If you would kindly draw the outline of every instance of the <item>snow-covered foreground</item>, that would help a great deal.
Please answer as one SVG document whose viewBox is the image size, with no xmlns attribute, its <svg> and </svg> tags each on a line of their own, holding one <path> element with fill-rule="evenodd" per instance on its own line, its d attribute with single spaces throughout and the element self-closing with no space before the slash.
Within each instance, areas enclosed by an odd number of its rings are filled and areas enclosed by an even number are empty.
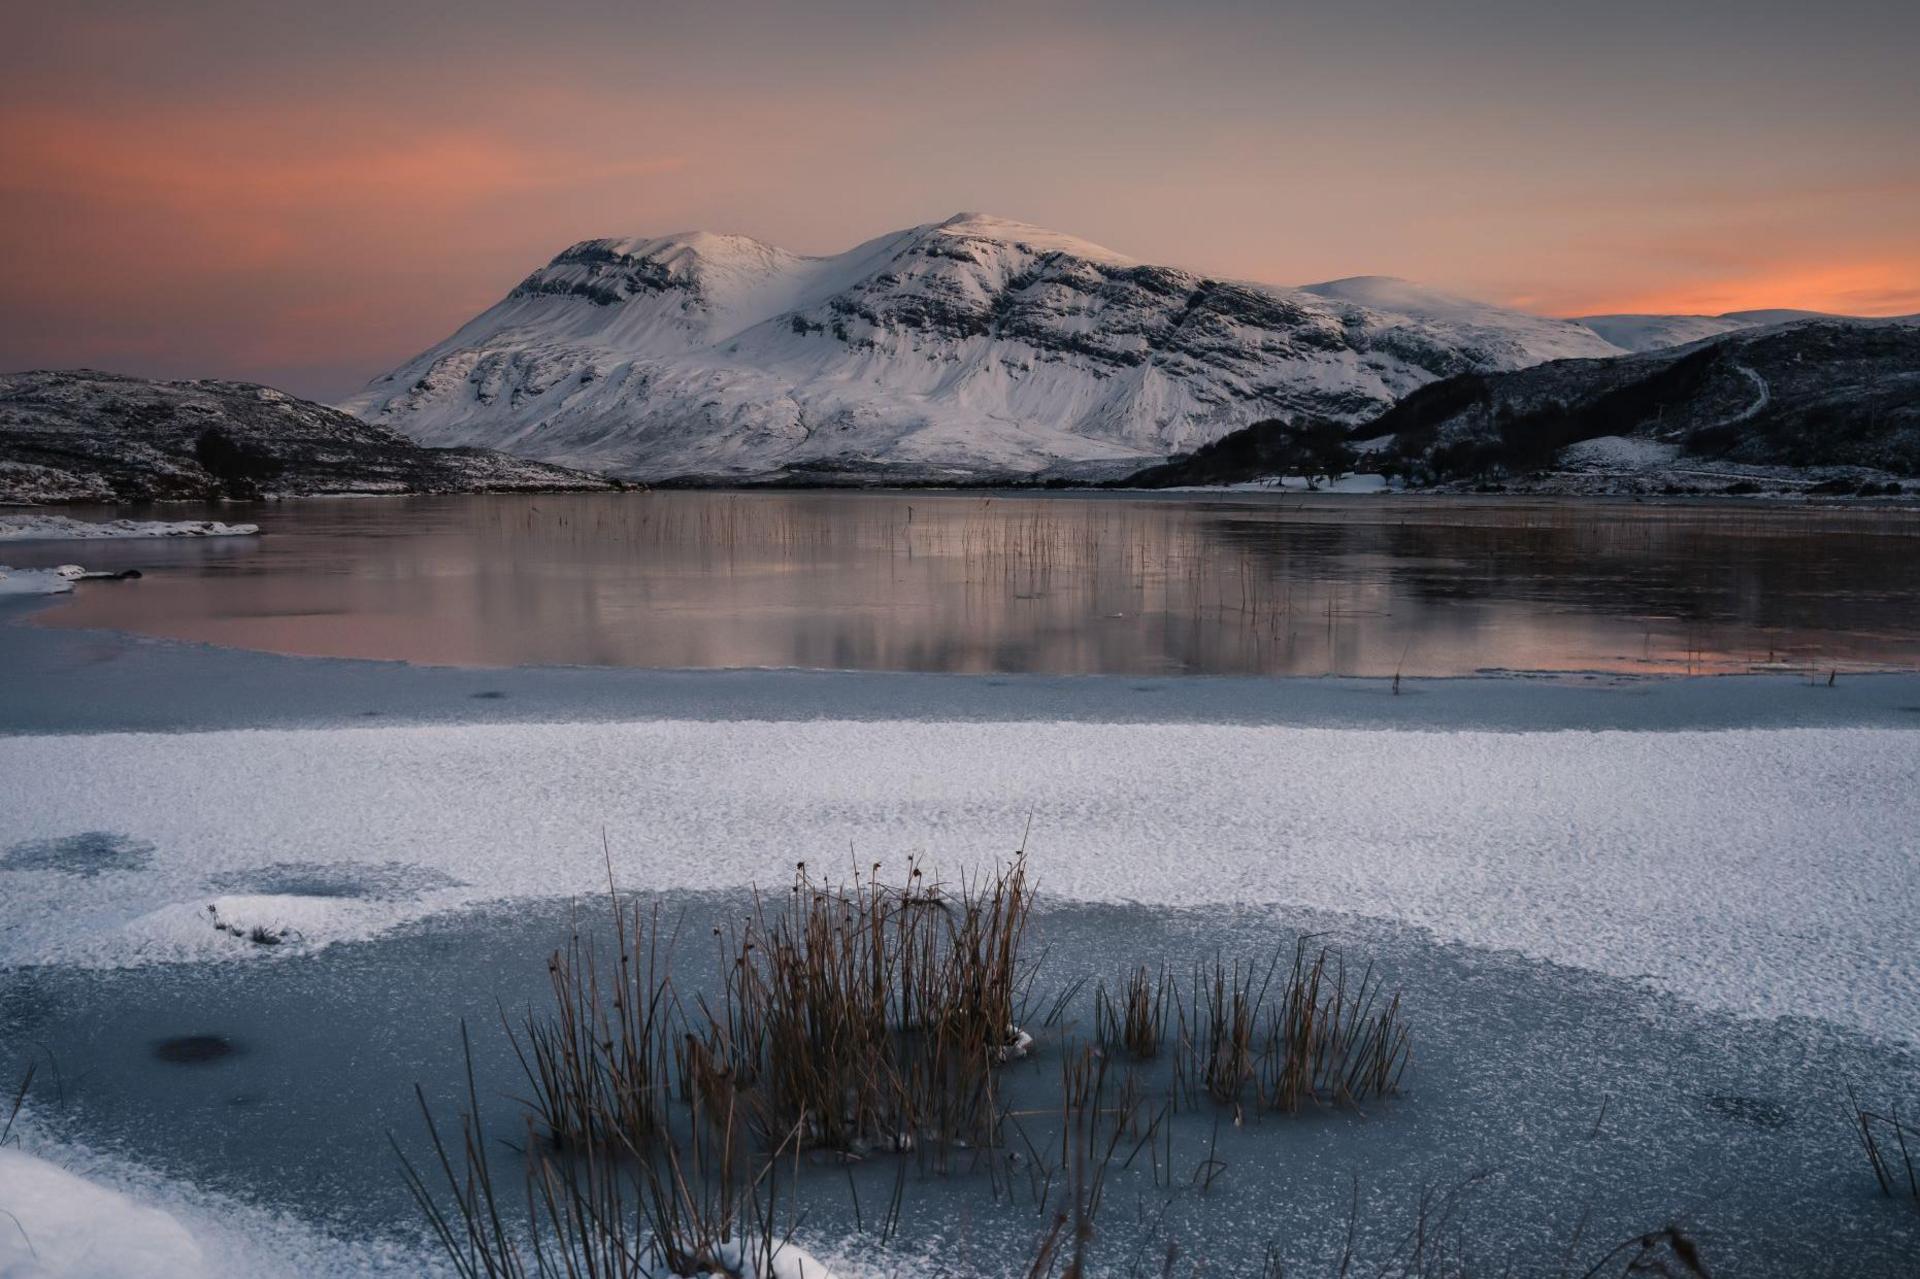
<svg viewBox="0 0 1920 1279">
<path fill-rule="evenodd" d="M 0 541 L 125 539 L 134 538 L 247 536 L 259 533 L 259 525 L 248 523 L 229 524 L 219 521 L 190 520 L 184 521 L 145 521 L 126 519 L 107 521 L 87 521 L 66 516 L 35 513 L 31 515 L 0 516 Z"/>
<path fill-rule="evenodd" d="M 1905 730 L 1813 729 L 1698 732 L 1409 732 L 1188 724 L 651 721 L 644 722 L 0 738 L 0 964 L 50 962 L 112 967 L 156 960 L 268 960 L 488 900 L 593 892 L 604 884 L 603 833 L 621 884 L 646 889 L 779 885 L 799 860 L 850 867 L 923 849 L 947 874 L 1007 854 L 1027 830 L 1041 887 L 1056 899 L 1177 905 L 1282 903 L 1405 921 L 1447 938 L 1652 982 L 1703 1007 L 1759 1016 L 1802 1014 L 1897 1040 L 1920 1036 L 1920 737 Z M 282 935 L 278 946 L 247 940 L 255 925 Z"/>
</svg>

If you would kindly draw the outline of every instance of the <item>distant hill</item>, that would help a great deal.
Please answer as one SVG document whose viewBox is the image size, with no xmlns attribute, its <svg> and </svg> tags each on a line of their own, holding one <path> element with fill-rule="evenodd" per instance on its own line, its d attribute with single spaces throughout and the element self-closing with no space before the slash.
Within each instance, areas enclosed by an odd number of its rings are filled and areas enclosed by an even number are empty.
<svg viewBox="0 0 1920 1279">
<path fill-rule="evenodd" d="M 1579 321 L 1615 346 L 1629 352 L 1639 353 L 1677 346 L 1739 330 L 1815 318 L 1843 319 L 1852 317 L 1830 316 L 1819 312 L 1785 309 L 1768 309 L 1733 312 L 1716 315 L 1615 314 L 1578 317 Z"/>
<path fill-rule="evenodd" d="M 1815 320 L 1736 330 L 1686 346 L 1604 360 L 1563 360 L 1510 372 L 1465 374 L 1423 387 L 1365 425 L 1262 423 L 1125 482 L 1150 486 L 1244 482 L 1271 476 L 1357 469 L 1385 471 L 1418 484 L 1499 481 L 1598 491 L 1701 482 L 1720 487 L 1765 480 L 1849 488 L 1920 474 L 1920 326 L 1911 321 Z"/>
<path fill-rule="evenodd" d="M 430 449 L 336 410 L 254 384 L 228 381 L 161 381 L 84 370 L 0 375 L 0 502 L 111 501 L 379 493 L 434 493 L 609 488 L 600 478 L 483 449 Z"/>
</svg>

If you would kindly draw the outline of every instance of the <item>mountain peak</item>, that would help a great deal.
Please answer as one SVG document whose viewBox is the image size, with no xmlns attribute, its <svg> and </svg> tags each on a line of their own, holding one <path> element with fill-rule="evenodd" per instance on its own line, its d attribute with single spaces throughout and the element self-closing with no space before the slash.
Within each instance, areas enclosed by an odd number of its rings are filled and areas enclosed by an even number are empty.
<svg viewBox="0 0 1920 1279">
<path fill-rule="evenodd" d="M 1089 241 L 1025 222 L 976 211 L 962 211 L 935 225 L 935 233 L 958 238 L 988 241 L 1026 250 L 1035 254 L 1062 253 L 1092 261 L 1120 265 L 1134 265 L 1136 260 Z"/>
<path fill-rule="evenodd" d="M 1395 276 L 1385 275 L 1359 275 L 1301 286 L 1301 291 L 1334 300 L 1348 302 L 1379 311 L 1416 314 L 1463 307 L 1484 310 L 1488 304 L 1466 298 Z"/>
</svg>

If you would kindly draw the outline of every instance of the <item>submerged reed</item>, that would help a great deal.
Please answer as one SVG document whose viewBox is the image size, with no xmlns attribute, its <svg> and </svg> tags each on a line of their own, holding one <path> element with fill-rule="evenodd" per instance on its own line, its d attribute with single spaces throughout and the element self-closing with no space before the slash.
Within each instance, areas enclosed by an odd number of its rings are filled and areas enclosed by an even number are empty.
<svg viewBox="0 0 1920 1279">
<path fill-rule="evenodd" d="M 1920 1209 L 1920 1171 L 1916 1170 L 1914 1147 L 1920 1147 L 1920 1130 L 1901 1118 L 1897 1109 L 1885 1115 L 1866 1110 L 1849 1085 L 1847 1092 L 1847 1111 L 1856 1135 L 1882 1194 L 1888 1197 L 1907 1199 L 1916 1209 Z"/>
<path fill-rule="evenodd" d="M 1350 983 L 1343 958 L 1326 946 L 1310 955 L 1307 938 L 1297 941 L 1289 970 L 1280 974 L 1278 953 L 1264 969 L 1235 960 L 1231 966 L 1219 957 L 1195 967 L 1185 1001 L 1176 987 L 1174 1013 L 1178 1030 L 1177 1084 L 1190 1099 L 1197 1091 L 1219 1104 L 1238 1108 L 1245 1102 L 1263 1110 L 1293 1114 L 1309 1103 L 1355 1106 L 1396 1093 L 1411 1055 L 1411 1039 L 1398 992 L 1388 995 L 1370 966 Z"/>
<path fill-rule="evenodd" d="M 912 860 L 901 883 L 886 882 L 877 865 L 839 884 L 798 865 L 790 888 L 713 933 L 717 977 L 690 1001 L 677 992 L 671 964 L 680 939 L 660 912 L 611 893 L 611 946 L 576 928 L 549 960 L 550 1002 L 503 1024 L 525 1079 L 522 1211 L 496 1184 L 468 1051 L 467 1107 L 448 1138 L 420 1098 L 444 1203 L 403 1154 L 406 1182 L 460 1276 L 623 1279 L 700 1273 L 769 1277 L 784 1240 L 775 1218 L 809 1149 L 848 1159 L 911 1152 L 944 1168 L 952 1151 L 969 1150 L 1010 1187 L 1023 1168 L 1039 1205 L 1056 1204 L 1056 1222 L 1034 1272 L 1079 1274 L 1110 1167 L 1149 1152 L 1155 1185 L 1175 1186 L 1171 1117 L 1185 1101 L 1290 1113 L 1309 1103 L 1354 1105 L 1395 1092 L 1410 1051 L 1400 1004 L 1367 969 L 1353 982 L 1336 952 L 1296 944 L 1291 965 L 1215 960 L 1195 967 L 1185 994 L 1170 965 L 1131 967 L 1112 994 L 1101 984 L 1092 996 L 1095 1042 L 1061 1054 L 1057 1106 L 1015 1113 L 1002 1100 L 1002 1068 L 1035 1042 L 1019 1023 L 1040 963 L 1022 956 L 1034 902 L 1024 853 L 988 873 L 943 885 Z M 1214 1142 L 1191 1180 L 1203 1194 L 1223 1170 Z M 1055 997 L 1043 1025 L 1062 1025 L 1081 982 Z M 1058 1133 L 1035 1140 L 1020 1121 L 1037 1116 Z M 882 1237 L 897 1228 L 901 1197 L 898 1180 Z M 1141 1070 L 1161 1059 L 1158 1089 L 1151 1095 Z M 1025 1147 L 1017 1156 L 1006 1139 L 1009 1124 Z"/>
</svg>

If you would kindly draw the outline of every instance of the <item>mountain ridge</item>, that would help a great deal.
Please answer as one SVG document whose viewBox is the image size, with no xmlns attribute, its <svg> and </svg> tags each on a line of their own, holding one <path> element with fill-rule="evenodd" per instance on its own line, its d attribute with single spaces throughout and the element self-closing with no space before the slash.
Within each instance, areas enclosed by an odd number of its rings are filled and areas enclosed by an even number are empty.
<svg viewBox="0 0 1920 1279">
<path fill-rule="evenodd" d="M 1334 475 L 1357 470 L 1382 473 L 1418 487 L 1497 486 L 1505 490 L 1560 493 L 1793 492 L 1876 495 L 1899 491 L 1920 475 L 1920 316 L 1865 320 L 1820 318 L 1744 327 L 1681 346 L 1607 359 L 1553 361 L 1514 371 L 1466 374 L 1422 387 L 1365 425 L 1260 423 L 1121 482 L 1145 487 L 1258 483 L 1282 476 Z"/>
</svg>

